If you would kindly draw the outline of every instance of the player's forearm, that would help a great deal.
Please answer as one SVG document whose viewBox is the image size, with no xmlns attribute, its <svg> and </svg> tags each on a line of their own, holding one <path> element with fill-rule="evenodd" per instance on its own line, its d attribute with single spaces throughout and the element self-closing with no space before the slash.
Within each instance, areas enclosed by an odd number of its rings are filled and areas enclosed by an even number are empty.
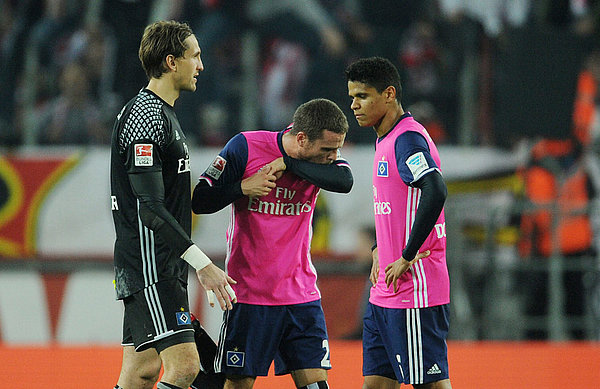
<svg viewBox="0 0 600 389">
<path fill-rule="evenodd" d="M 441 175 L 436 171 L 426 175 L 416 184 L 421 190 L 421 196 L 409 238 L 406 246 L 403 251 L 403 257 L 409 261 L 413 259 L 431 232 L 443 208 L 447 194 L 447 188 Z"/>
<path fill-rule="evenodd" d="M 162 206 L 158 212 L 153 212 L 153 218 L 152 222 L 148 223 L 147 227 L 154 231 L 161 239 L 169 245 L 177 256 L 181 256 L 193 243 L 189 236 L 171 214 Z M 142 209 L 147 208 L 140 205 L 140 218 L 142 214 Z M 142 223 L 146 224 L 142 218 Z"/>
<path fill-rule="evenodd" d="M 338 160 L 331 164 L 319 164 L 306 161 L 285 156 L 284 161 L 286 165 L 286 170 L 290 171 L 318 187 L 328 191 L 340 193 L 349 193 L 353 185 L 353 178 L 351 169 L 348 163 L 344 160 Z"/>
<path fill-rule="evenodd" d="M 195 214 L 208 214 L 216 212 L 222 209 L 243 196 L 241 186 L 241 182 L 237 181 L 230 184 L 221 184 L 212 186 L 205 180 L 201 179 L 194 189 L 192 200 L 192 209 Z"/>
<path fill-rule="evenodd" d="M 162 173 L 159 171 L 149 171 L 149 172 L 130 174 L 129 179 L 133 191 L 139 202 L 139 216 L 143 225 L 153 231 L 177 253 L 177 255 L 181 255 L 192 243 L 191 239 L 178 222 L 164 205 L 164 188 L 162 178 Z"/>
</svg>

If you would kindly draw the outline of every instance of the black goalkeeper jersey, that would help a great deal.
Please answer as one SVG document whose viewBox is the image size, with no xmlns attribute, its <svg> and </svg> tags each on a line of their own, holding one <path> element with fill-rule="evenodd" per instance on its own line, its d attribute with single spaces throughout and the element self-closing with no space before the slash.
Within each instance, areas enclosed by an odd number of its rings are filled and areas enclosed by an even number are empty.
<svg viewBox="0 0 600 389">
<path fill-rule="evenodd" d="M 124 298 L 144 288 L 166 279 L 178 278 L 187 283 L 188 265 L 180 256 L 191 244 L 191 178 L 188 149 L 185 137 L 172 107 L 149 90 L 143 89 L 120 112 L 114 125 L 111 143 L 111 196 L 112 212 L 116 234 L 114 250 L 115 284 L 118 299 Z"/>
</svg>

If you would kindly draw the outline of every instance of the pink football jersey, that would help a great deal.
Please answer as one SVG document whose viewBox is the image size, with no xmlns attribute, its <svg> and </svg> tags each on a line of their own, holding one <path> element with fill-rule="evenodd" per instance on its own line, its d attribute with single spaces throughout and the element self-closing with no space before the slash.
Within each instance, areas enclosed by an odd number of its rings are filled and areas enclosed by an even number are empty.
<svg viewBox="0 0 600 389">
<path fill-rule="evenodd" d="M 407 185 L 402 179 L 398 171 L 395 148 L 396 138 L 405 131 L 414 131 L 424 136 L 429 146 L 430 153 L 439 168 L 441 166 L 438 150 L 425 129 L 410 116 L 402 119 L 389 133 L 379 140 L 376 146 L 373 168 L 373 185 L 374 207 L 379 264 L 379 274 L 377 284 L 371 289 L 370 302 L 378 306 L 389 308 L 424 308 L 449 303 L 449 279 L 446 261 L 446 246 L 445 219 L 443 210 L 436 222 L 435 226 L 418 252 L 430 250 L 431 254 L 417 262 L 400 278 L 398 292 L 394 292 L 392 284 L 388 289 L 385 282 L 385 267 L 400 258 L 408 240 L 419 202 L 420 189 Z M 405 163 L 417 166 L 413 172 L 419 174 L 424 158 L 421 152 L 410 157 Z"/>
<path fill-rule="evenodd" d="M 321 296 L 316 284 L 317 276 L 316 271 L 311 261 L 310 248 L 312 233 L 312 220 L 319 188 L 290 172 L 286 172 L 276 182 L 276 187 L 266 196 L 255 198 L 244 196 L 233 203 L 230 223 L 227 233 L 228 250 L 226 260 L 227 273 L 238 282 L 234 287 L 239 302 L 251 304 L 270 305 L 281 305 L 296 304 L 318 300 Z M 264 131 L 243 132 L 248 144 L 248 158 L 243 179 L 252 175 L 268 163 L 282 155 L 276 132 Z"/>
</svg>

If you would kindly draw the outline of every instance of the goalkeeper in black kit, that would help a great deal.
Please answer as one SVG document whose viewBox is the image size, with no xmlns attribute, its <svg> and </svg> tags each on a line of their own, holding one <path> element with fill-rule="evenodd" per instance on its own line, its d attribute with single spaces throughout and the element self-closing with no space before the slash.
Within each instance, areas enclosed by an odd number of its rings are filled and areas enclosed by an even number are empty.
<svg viewBox="0 0 600 389">
<path fill-rule="evenodd" d="M 187 293 L 187 277 L 190 265 L 194 268 L 201 285 L 206 289 L 211 305 L 217 302 L 223 310 L 231 309 L 236 297 L 230 284 L 236 282 L 213 263 L 191 240 L 191 178 L 189 152 L 185 137 L 172 107 L 182 90 L 195 91 L 198 73 L 204 69 L 200 56 L 201 51 L 196 38 L 187 24 L 171 21 L 154 23 L 146 27 L 140 44 L 139 57 L 149 80 L 148 85 L 126 104 L 117 117 L 113 130 L 111 152 L 111 205 L 116 235 L 114 251 L 115 284 L 117 296 L 124 303 L 123 334 L 123 362 L 116 388 L 129 389 L 152 388 L 158 379 L 162 366 L 164 370 L 157 389 L 188 388 L 197 377 L 201 366 Z"/>
</svg>

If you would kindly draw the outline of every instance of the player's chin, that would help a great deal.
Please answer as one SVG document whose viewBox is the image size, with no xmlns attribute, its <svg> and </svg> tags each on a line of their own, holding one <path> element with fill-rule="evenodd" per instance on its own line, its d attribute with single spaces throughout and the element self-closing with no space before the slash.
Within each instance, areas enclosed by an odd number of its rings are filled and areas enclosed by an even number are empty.
<svg viewBox="0 0 600 389">
<path fill-rule="evenodd" d="M 370 127 L 374 125 L 363 115 L 362 116 L 356 117 L 357 122 L 360 127 Z"/>
<path fill-rule="evenodd" d="M 182 88 L 184 90 L 193 92 L 197 89 L 195 79 L 193 81 L 186 85 Z"/>
</svg>

